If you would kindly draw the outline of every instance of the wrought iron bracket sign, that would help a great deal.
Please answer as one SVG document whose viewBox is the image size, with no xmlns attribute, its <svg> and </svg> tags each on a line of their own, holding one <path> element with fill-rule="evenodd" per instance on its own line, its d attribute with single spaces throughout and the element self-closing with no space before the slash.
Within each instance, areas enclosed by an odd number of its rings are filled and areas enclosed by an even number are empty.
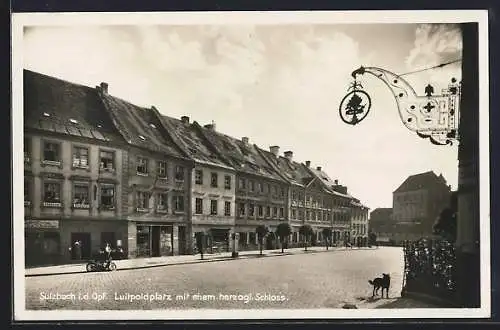
<svg viewBox="0 0 500 330">
<path fill-rule="evenodd" d="M 375 67 L 362 67 L 352 72 L 354 82 L 350 84 L 347 95 L 342 100 L 339 107 L 339 115 L 346 124 L 355 125 L 361 122 L 369 114 L 372 104 L 370 95 L 364 90 L 362 85 L 357 81 L 357 77 L 366 73 L 370 74 L 382 80 L 391 91 L 395 99 L 401 120 L 408 129 L 415 132 L 422 138 L 429 138 L 432 143 L 438 145 L 450 145 L 459 140 L 458 132 L 461 89 L 461 83 L 452 78 L 448 88 L 444 89 L 441 95 L 434 95 L 434 87 L 429 84 L 425 88 L 425 95 L 421 96 L 417 94 L 410 84 L 400 76 L 387 70 Z"/>
</svg>

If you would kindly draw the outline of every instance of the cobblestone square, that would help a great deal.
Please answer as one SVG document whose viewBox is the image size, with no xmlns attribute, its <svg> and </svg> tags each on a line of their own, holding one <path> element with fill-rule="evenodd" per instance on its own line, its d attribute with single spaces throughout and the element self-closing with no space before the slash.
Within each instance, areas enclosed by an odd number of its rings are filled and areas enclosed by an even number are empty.
<svg viewBox="0 0 500 330">
<path fill-rule="evenodd" d="M 277 308 L 290 309 L 341 308 L 344 303 L 356 303 L 371 297 L 372 288 L 367 281 L 384 273 L 391 273 L 391 288 L 388 297 L 395 298 L 400 296 L 403 266 L 403 254 L 400 248 L 383 247 L 378 249 L 366 249 L 338 250 L 324 253 L 306 253 L 300 254 L 185 265 L 178 265 L 145 269 L 137 269 L 103 273 L 66 274 L 26 278 L 26 310 L 134 310 L 202 308 L 215 309 L 254 309 Z"/>
</svg>

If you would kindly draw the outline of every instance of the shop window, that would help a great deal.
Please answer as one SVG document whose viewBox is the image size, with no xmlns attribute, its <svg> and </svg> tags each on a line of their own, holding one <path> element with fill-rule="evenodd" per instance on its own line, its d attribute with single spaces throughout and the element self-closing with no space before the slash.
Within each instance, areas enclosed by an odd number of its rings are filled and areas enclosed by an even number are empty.
<svg viewBox="0 0 500 330">
<path fill-rule="evenodd" d="M 147 176 L 148 174 L 148 159 L 147 159 L 143 157 L 137 157 L 137 165 L 136 170 L 137 174 L 143 176 Z"/>
<path fill-rule="evenodd" d="M 167 163 L 164 161 L 158 161 L 158 176 L 159 178 L 164 180 L 167 179 Z"/>
<path fill-rule="evenodd" d="M 61 195 L 61 184 L 58 182 L 46 182 L 44 183 L 43 206 L 48 207 L 60 207 L 62 206 Z"/>
<path fill-rule="evenodd" d="M 73 208 L 79 208 L 88 209 L 90 206 L 89 189 L 89 185 L 86 183 L 75 183 L 73 186 Z"/>
<path fill-rule="evenodd" d="M 203 212 L 203 199 L 199 198 L 196 198 L 195 203 L 195 213 L 198 214 L 202 214 Z"/>
<path fill-rule="evenodd" d="M 60 143 L 52 142 L 44 142 L 43 145 L 43 161 L 45 164 L 54 165 L 60 165 L 61 161 L 60 154 L 61 145 Z"/>
<path fill-rule="evenodd" d="M 201 170 L 196 170 L 195 173 L 195 184 L 202 185 L 203 183 L 203 171 Z"/>
<path fill-rule="evenodd" d="M 115 156 L 114 152 L 101 150 L 100 153 L 100 169 L 103 171 L 113 172 L 115 167 L 114 164 L 114 160 Z"/>
<path fill-rule="evenodd" d="M 29 138 L 25 138 L 24 141 L 24 162 L 25 164 L 29 164 L 31 161 L 31 139 Z"/>
<path fill-rule="evenodd" d="M 24 205 L 26 206 L 30 206 L 31 204 L 31 186 L 30 181 L 26 180 L 24 180 Z"/>
<path fill-rule="evenodd" d="M 102 184 L 100 188 L 100 205 L 101 209 L 107 210 L 111 210 L 114 209 L 115 205 L 115 186 L 111 184 Z"/>
<path fill-rule="evenodd" d="M 227 175 L 226 175 L 224 179 L 224 183 L 225 189 L 231 189 L 231 176 Z"/>
<path fill-rule="evenodd" d="M 211 213 L 209 214 L 213 215 L 217 215 L 218 213 L 218 205 L 217 200 L 211 200 Z"/>
<path fill-rule="evenodd" d="M 231 202 L 227 201 L 225 201 L 224 215 L 226 216 L 230 216 L 231 214 Z"/>
<path fill-rule="evenodd" d="M 73 153 L 72 162 L 73 168 L 88 168 L 89 166 L 89 149 L 84 147 L 74 147 L 73 149 Z"/>
</svg>

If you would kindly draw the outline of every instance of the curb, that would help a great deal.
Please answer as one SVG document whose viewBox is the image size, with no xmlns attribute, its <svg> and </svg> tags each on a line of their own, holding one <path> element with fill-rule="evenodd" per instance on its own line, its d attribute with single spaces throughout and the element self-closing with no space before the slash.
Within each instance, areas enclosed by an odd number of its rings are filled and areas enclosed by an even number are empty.
<svg viewBox="0 0 500 330">
<path fill-rule="evenodd" d="M 349 250 L 341 249 L 331 249 L 327 250 L 312 251 L 310 250 L 307 251 L 301 250 L 300 253 L 287 253 L 286 250 L 283 254 L 282 252 L 259 255 L 241 255 L 236 258 L 231 257 L 231 256 L 212 259 L 201 259 L 183 262 L 169 263 L 163 263 L 148 265 L 120 268 L 118 268 L 114 271 L 121 271 L 138 269 L 142 269 L 162 267 L 170 266 L 183 265 L 196 264 L 212 262 L 221 262 L 239 260 L 250 259 L 254 258 L 275 257 L 296 255 L 305 254 L 310 254 L 330 252 L 345 251 L 360 250 L 362 249 L 347 249 Z M 85 270 L 81 271 L 56 272 L 50 273 L 26 274 L 25 273 L 25 277 L 37 277 L 50 276 L 72 274 L 79 274 L 90 273 Z M 372 250 L 371 248 L 366 250 Z"/>
</svg>

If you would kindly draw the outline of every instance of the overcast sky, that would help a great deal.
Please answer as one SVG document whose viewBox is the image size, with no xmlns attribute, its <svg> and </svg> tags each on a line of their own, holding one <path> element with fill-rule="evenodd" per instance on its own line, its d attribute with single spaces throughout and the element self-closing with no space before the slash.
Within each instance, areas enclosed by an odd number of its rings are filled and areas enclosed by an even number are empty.
<svg viewBox="0 0 500 330">
<path fill-rule="evenodd" d="M 196 26 L 153 26 L 31 27 L 25 29 L 23 49 L 25 68 L 92 87 L 103 81 L 109 83 L 109 93 L 139 105 L 157 107 L 163 114 L 179 118 L 185 114 L 203 125 L 215 121 L 217 131 L 239 138 L 248 136 L 250 141 L 266 149 L 271 145 L 280 145 L 280 153 L 292 149 L 296 161 L 311 160 L 311 166 L 322 166 L 332 178 L 347 186 L 350 192 L 371 208 L 392 207 L 392 192 L 410 175 L 431 170 L 442 173 L 455 190 L 457 183 L 457 146 L 435 146 L 410 131 L 401 123 L 394 98 L 383 82 L 371 76 L 364 77 L 363 87 L 371 96 L 373 105 L 368 117 L 356 126 L 345 125 L 338 116 L 338 107 L 351 81 L 350 73 L 361 65 L 382 67 L 399 74 L 461 58 L 461 34 L 455 25 L 380 24 L 346 25 L 296 25 Z M 443 68 L 405 76 L 419 94 L 423 94 L 425 85 L 431 81 L 437 91 L 445 88 L 452 77 L 460 79 L 460 62 Z"/>
</svg>

